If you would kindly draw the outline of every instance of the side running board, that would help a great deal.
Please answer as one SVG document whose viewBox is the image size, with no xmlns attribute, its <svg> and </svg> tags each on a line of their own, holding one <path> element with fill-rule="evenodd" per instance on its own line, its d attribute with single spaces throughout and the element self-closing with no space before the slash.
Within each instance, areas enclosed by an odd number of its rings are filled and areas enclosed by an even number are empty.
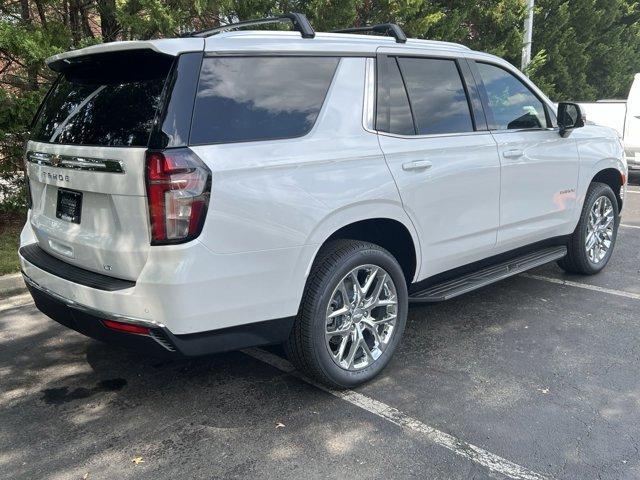
<svg viewBox="0 0 640 480">
<path fill-rule="evenodd" d="M 431 286 L 424 290 L 412 294 L 409 298 L 409 302 L 433 303 L 450 299 L 531 269 L 562 258 L 568 253 L 565 246 L 548 248 L 530 253 L 498 264 L 483 268 L 477 271 Z"/>
</svg>

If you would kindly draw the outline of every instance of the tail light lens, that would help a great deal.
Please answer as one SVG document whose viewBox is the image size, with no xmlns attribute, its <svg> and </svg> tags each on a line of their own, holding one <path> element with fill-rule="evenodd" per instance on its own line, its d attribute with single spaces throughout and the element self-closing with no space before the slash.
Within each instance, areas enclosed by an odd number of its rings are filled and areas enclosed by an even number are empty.
<svg viewBox="0 0 640 480">
<path fill-rule="evenodd" d="M 211 186 L 211 171 L 191 150 L 182 148 L 162 151 L 148 151 L 146 161 L 146 174 L 148 199 L 150 215 L 152 244 L 167 244 L 182 243 L 196 238 L 201 232 L 209 202 Z"/>
</svg>

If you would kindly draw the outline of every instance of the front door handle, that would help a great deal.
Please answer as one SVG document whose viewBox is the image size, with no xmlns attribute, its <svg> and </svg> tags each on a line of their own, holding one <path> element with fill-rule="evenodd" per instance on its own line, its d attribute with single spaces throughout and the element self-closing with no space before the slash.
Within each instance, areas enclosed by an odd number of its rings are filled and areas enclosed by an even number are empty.
<svg viewBox="0 0 640 480">
<path fill-rule="evenodd" d="M 406 171 L 419 170 L 424 170 L 429 169 L 432 167 L 432 163 L 430 161 L 424 160 L 418 160 L 420 161 L 415 161 L 409 162 L 402 164 L 402 169 Z"/>
<path fill-rule="evenodd" d="M 518 158 L 524 156 L 524 154 L 523 150 L 515 149 L 517 150 L 508 150 L 503 152 L 503 157 L 506 158 Z"/>
</svg>

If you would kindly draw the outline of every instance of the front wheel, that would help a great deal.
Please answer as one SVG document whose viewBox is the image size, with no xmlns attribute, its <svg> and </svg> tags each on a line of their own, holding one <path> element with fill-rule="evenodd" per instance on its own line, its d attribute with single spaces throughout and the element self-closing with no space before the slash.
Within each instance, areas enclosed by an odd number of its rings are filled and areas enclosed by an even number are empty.
<svg viewBox="0 0 640 480">
<path fill-rule="evenodd" d="M 372 243 L 350 240 L 340 240 L 329 244 L 322 248 L 309 276 L 299 313 L 285 348 L 290 359 L 303 373 L 324 384 L 338 388 L 352 387 L 368 381 L 374 377 L 386 366 L 400 341 L 406 322 L 408 306 L 407 286 L 402 270 L 395 258 L 386 250 Z"/>
<path fill-rule="evenodd" d="M 568 243 L 568 255 L 558 262 L 559 266 L 568 272 L 590 275 L 600 272 L 607 264 L 612 254 L 615 245 L 620 220 L 617 199 L 611 188 L 606 184 L 594 182 L 589 187 L 579 222 Z"/>
</svg>

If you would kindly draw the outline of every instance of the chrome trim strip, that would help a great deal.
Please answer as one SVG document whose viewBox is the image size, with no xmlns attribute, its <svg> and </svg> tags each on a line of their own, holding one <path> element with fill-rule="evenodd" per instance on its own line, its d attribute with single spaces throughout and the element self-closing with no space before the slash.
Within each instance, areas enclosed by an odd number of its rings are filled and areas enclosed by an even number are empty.
<svg viewBox="0 0 640 480">
<path fill-rule="evenodd" d="M 270 51 L 254 50 L 211 50 L 204 53 L 205 57 L 275 57 L 335 57 L 375 58 L 375 52 L 351 52 L 335 50 L 323 50 L 319 51 L 313 50 L 274 50 Z"/>
<path fill-rule="evenodd" d="M 397 138 L 408 139 L 421 139 L 438 138 L 455 137 L 477 135 L 498 134 L 527 133 L 558 131 L 558 128 L 541 128 L 539 129 L 525 129 L 503 130 L 479 130 L 467 132 L 436 134 L 412 135 L 402 135 L 379 131 L 375 132 L 380 135 Z"/>
<path fill-rule="evenodd" d="M 500 134 L 509 133 L 528 133 L 543 132 L 547 132 L 552 131 L 559 132 L 559 128 L 555 127 L 541 127 L 539 128 L 533 128 L 511 129 L 494 129 L 488 130 L 492 133 Z"/>
<path fill-rule="evenodd" d="M 414 139 L 424 139 L 437 138 L 458 137 L 466 136 L 485 135 L 489 135 L 491 131 L 475 131 L 455 133 L 435 134 L 413 135 L 404 135 L 389 133 L 387 132 L 377 131 L 378 135 L 396 138 L 407 139 L 409 140 Z"/>
<path fill-rule="evenodd" d="M 163 324 L 151 320 L 147 320 L 129 316 L 107 312 L 87 306 L 69 299 L 47 288 L 40 285 L 32 279 L 24 272 L 22 273 L 25 283 L 34 288 L 50 296 L 69 307 L 77 309 L 89 314 L 100 318 L 134 324 L 151 328 L 166 328 Z"/>
<path fill-rule="evenodd" d="M 28 162 L 43 166 L 51 167 L 75 169 L 75 170 L 96 171 L 111 173 L 125 173 L 122 162 L 114 160 L 101 159 L 63 155 L 32 151 L 27 153 L 27 158 Z"/>
<path fill-rule="evenodd" d="M 366 131 L 373 133 L 375 127 L 374 123 L 375 101 L 375 58 L 367 58 L 365 61 L 365 73 L 364 96 L 363 119 L 363 126 Z"/>
</svg>

